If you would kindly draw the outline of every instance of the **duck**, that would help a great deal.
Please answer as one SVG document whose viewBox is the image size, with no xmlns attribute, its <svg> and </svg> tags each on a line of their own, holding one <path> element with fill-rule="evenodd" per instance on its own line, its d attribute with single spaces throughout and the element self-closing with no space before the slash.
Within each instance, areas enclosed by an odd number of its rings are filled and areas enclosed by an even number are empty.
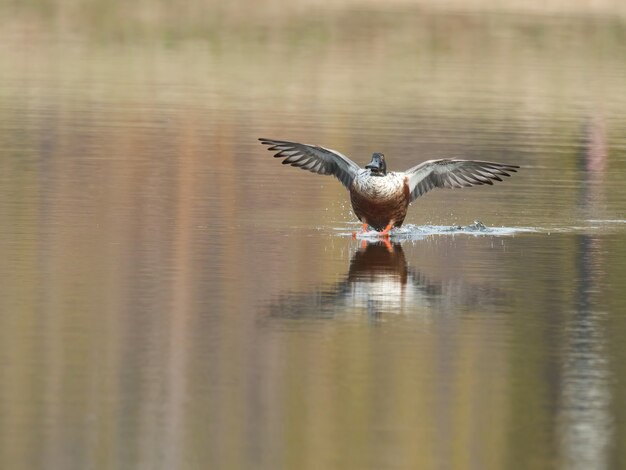
<svg viewBox="0 0 626 470">
<path fill-rule="evenodd" d="M 489 185 L 503 181 L 503 177 L 509 177 L 521 167 L 517 165 L 477 160 L 447 159 L 437 159 L 424 161 L 403 172 L 388 171 L 384 153 L 374 152 L 369 163 L 362 168 L 345 155 L 335 150 L 316 145 L 263 138 L 259 138 L 261 144 L 268 146 L 268 150 L 275 152 L 274 157 L 282 159 L 282 163 L 323 175 L 331 175 L 337 178 L 349 192 L 353 212 L 362 224 L 362 232 L 366 232 L 369 227 L 387 237 L 393 228 L 401 227 L 404 221 L 410 204 L 434 188 L 461 188 L 482 185 Z"/>
</svg>

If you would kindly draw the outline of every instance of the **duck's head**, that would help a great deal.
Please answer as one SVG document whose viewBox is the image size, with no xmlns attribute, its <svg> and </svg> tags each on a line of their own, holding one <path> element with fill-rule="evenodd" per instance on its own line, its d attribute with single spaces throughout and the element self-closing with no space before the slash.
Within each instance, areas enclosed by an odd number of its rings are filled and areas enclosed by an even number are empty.
<svg viewBox="0 0 626 470">
<path fill-rule="evenodd" d="M 373 153 L 371 162 L 364 167 L 370 170 L 370 174 L 373 176 L 385 176 L 387 172 L 386 163 L 385 164 L 384 154 L 380 153 Z"/>
</svg>

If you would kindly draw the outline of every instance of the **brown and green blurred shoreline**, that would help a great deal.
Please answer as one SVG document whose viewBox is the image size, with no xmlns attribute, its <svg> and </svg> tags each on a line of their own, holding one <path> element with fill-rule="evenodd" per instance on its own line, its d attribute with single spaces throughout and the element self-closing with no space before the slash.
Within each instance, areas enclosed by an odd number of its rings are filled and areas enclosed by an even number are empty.
<svg viewBox="0 0 626 470">
<path fill-rule="evenodd" d="M 193 0 L 182 3 L 162 0 L 133 2 L 111 1 L 31 0 L 4 2 L 0 8 L 2 35 L 27 40 L 58 38 L 104 42 L 126 42 L 148 41 L 168 44 L 191 40 L 218 41 L 220 37 L 238 37 L 262 43 L 278 33 L 313 42 L 322 41 L 330 34 L 364 35 L 371 37 L 381 30 L 394 29 L 399 21 L 412 21 L 419 15 L 432 25 L 434 17 L 438 17 L 442 26 L 454 24 L 455 18 L 463 17 L 465 25 L 456 24 L 455 33 L 472 30 L 472 23 L 487 21 L 491 28 L 514 24 L 536 25 L 532 28 L 536 34 L 544 24 L 566 21 L 571 25 L 578 23 L 587 28 L 592 24 L 601 24 L 612 33 L 623 28 L 626 17 L 626 4 L 617 0 L 529 1 L 520 0 L 493 2 L 484 0 L 454 1 L 418 0 L 411 1 L 397 0 L 382 2 L 355 0 L 330 1 L 318 0 L 299 0 L 284 2 L 275 0 L 226 2 Z"/>
</svg>

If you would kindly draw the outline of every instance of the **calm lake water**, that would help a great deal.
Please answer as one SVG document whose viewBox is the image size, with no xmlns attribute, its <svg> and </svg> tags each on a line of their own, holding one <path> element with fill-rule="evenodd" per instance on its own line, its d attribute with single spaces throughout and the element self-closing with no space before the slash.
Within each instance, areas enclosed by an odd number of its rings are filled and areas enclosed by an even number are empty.
<svg viewBox="0 0 626 470">
<path fill-rule="evenodd" d="M 105 30 L 87 37 L 25 29 L 4 30 L 0 59 L 0 467 L 56 469 L 435 468 L 513 469 L 544 468 L 604 469 L 626 467 L 626 23 L 602 18 L 456 14 L 348 9 L 307 15 L 303 12 L 205 34 L 128 37 Z M 495 186 L 429 193 L 412 205 L 403 230 L 387 245 L 349 236 L 358 227 L 346 192 L 336 180 L 281 165 L 257 142 L 258 136 L 315 143 L 339 150 L 364 165 L 375 150 L 384 152 L 392 170 L 402 170 L 429 158 L 474 158 L 521 165 L 519 173 Z M 457 229 L 480 220 L 488 230 Z"/>
</svg>

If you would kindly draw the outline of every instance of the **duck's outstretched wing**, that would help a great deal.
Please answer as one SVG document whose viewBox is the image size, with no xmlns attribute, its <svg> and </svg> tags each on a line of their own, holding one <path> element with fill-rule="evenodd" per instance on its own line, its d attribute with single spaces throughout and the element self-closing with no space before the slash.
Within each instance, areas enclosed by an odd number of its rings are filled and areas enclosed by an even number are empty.
<svg viewBox="0 0 626 470">
<path fill-rule="evenodd" d="M 440 159 L 427 161 L 413 167 L 405 172 L 408 178 L 410 197 L 410 202 L 434 188 L 459 188 L 485 184 L 492 185 L 494 181 L 502 181 L 502 177 L 509 177 L 511 172 L 516 172 L 519 166 L 492 162 L 468 160 Z"/>
<path fill-rule="evenodd" d="M 359 170 L 359 166 L 347 157 L 337 151 L 314 145 L 305 144 L 261 138 L 258 139 L 262 144 L 270 146 L 268 150 L 278 152 L 273 156 L 276 158 L 283 158 L 282 164 L 287 164 L 308 170 L 312 172 L 324 175 L 333 175 L 338 178 L 345 187 L 349 189 L 356 175 Z"/>
</svg>

